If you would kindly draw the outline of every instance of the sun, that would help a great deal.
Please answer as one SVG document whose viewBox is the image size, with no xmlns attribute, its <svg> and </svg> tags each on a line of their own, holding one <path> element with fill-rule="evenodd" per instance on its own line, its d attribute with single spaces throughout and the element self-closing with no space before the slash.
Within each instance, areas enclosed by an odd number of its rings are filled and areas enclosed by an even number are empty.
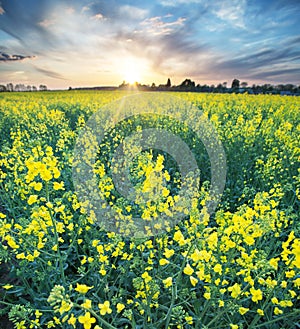
<svg viewBox="0 0 300 329">
<path fill-rule="evenodd" d="M 126 58 L 119 64 L 120 66 L 120 72 L 122 75 L 123 80 L 131 85 L 134 85 L 135 83 L 139 83 L 143 82 L 141 81 L 144 77 L 145 68 L 145 64 L 138 58 Z"/>
<path fill-rule="evenodd" d="M 127 72 L 125 74 L 125 81 L 130 84 L 132 85 L 137 82 L 140 82 L 140 76 L 139 72 L 135 71 L 133 68 L 129 68 Z"/>
</svg>

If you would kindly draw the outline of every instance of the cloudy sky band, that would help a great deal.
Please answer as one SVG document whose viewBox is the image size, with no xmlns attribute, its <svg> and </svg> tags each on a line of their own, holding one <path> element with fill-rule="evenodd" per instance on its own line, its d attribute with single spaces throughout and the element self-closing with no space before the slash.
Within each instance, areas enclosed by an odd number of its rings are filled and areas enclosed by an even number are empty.
<svg viewBox="0 0 300 329">
<path fill-rule="evenodd" d="M 53 88 L 64 88 L 69 86 L 118 85 L 124 80 L 129 70 L 138 70 L 141 82 L 150 84 L 154 82 L 163 84 L 169 76 L 173 83 L 178 83 L 187 77 L 191 77 L 198 83 L 216 83 L 231 80 L 236 77 L 251 83 L 291 83 L 299 85 L 300 55 L 300 29 L 298 21 L 300 16 L 300 2 L 296 0 L 218 0 L 214 1 L 194 0 L 170 0 L 141 2 L 136 0 L 116 1 L 96 0 L 92 1 L 66 0 L 0 0 L 0 82 L 46 83 Z"/>
</svg>

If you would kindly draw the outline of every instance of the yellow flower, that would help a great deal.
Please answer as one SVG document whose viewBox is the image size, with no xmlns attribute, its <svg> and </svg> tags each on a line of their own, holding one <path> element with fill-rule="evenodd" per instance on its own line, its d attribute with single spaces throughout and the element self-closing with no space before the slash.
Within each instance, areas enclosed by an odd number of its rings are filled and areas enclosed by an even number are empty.
<svg viewBox="0 0 300 329">
<path fill-rule="evenodd" d="M 296 278 L 298 279 L 293 280 L 294 286 L 298 288 L 300 288 L 300 278 Z"/>
<path fill-rule="evenodd" d="M 79 316 L 78 320 L 82 325 L 83 323 L 84 329 L 90 329 L 92 324 L 96 322 L 96 320 L 93 316 L 92 318 L 90 312 L 86 312 L 84 316 Z"/>
<path fill-rule="evenodd" d="M 99 310 L 100 308 L 100 313 L 101 315 L 110 314 L 112 313 L 112 309 L 110 307 L 110 302 L 108 301 L 106 301 L 102 304 L 98 304 Z"/>
<path fill-rule="evenodd" d="M 215 272 L 221 275 L 222 273 L 222 268 L 221 264 L 217 264 L 214 266 L 214 270 L 213 268 L 214 272 Z"/>
<path fill-rule="evenodd" d="M 209 292 L 205 292 L 203 295 L 204 298 L 208 300 L 211 299 L 211 293 Z"/>
<path fill-rule="evenodd" d="M 159 264 L 162 266 L 167 265 L 165 264 L 169 264 L 169 261 L 166 259 L 163 258 L 159 260 Z"/>
<path fill-rule="evenodd" d="M 187 323 L 191 325 L 192 323 L 193 325 L 193 317 L 191 316 L 186 316 L 185 319 Z"/>
<path fill-rule="evenodd" d="M 285 274 L 287 278 L 291 278 L 295 276 L 295 272 L 296 271 L 293 270 L 285 272 Z"/>
<path fill-rule="evenodd" d="M 283 313 L 284 312 L 277 307 L 274 308 L 274 313 L 275 315 L 279 315 Z"/>
<path fill-rule="evenodd" d="M 41 171 L 40 169 L 40 175 L 42 179 L 46 181 L 50 181 L 52 179 L 52 175 L 50 171 L 48 169 L 44 168 L 43 167 Z"/>
<path fill-rule="evenodd" d="M 192 275 L 194 271 L 192 267 L 188 264 L 187 264 L 184 269 L 184 271 L 183 269 L 184 274 L 188 275 Z"/>
<path fill-rule="evenodd" d="M 196 286 L 197 282 L 198 284 L 198 279 L 192 276 L 190 276 L 190 281 L 192 285 L 192 286 Z"/>
<path fill-rule="evenodd" d="M 35 315 L 37 318 L 41 317 L 42 314 L 43 316 L 43 313 L 38 310 L 35 311 Z"/>
<path fill-rule="evenodd" d="M 252 295 L 252 301 L 257 303 L 260 299 L 261 301 L 263 297 L 262 291 L 260 289 L 256 289 L 252 287 L 250 290 L 250 292 Z"/>
<path fill-rule="evenodd" d="M 63 300 L 61 303 L 61 307 L 59 309 L 60 314 L 62 314 L 69 311 L 72 308 L 73 304 L 65 301 Z"/>
<path fill-rule="evenodd" d="M 298 294 L 294 291 L 292 290 L 289 290 L 289 295 L 290 293 L 292 299 L 293 298 Z"/>
<path fill-rule="evenodd" d="M 264 311 L 261 309 L 257 309 L 257 313 L 261 316 L 265 315 L 264 314 Z"/>
<path fill-rule="evenodd" d="M 38 183 L 35 183 L 33 187 L 35 188 L 33 189 L 37 191 L 41 191 L 41 190 L 43 186 L 41 182 L 36 182 Z"/>
<path fill-rule="evenodd" d="M 7 290 L 11 289 L 13 286 L 14 285 L 7 284 L 1 287 Z"/>
<path fill-rule="evenodd" d="M 236 298 L 241 294 L 241 288 L 239 284 L 237 283 L 236 282 L 233 286 L 228 288 L 229 289 L 227 290 L 231 292 L 231 297 Z"/>
<path fill-rule="evenodd" d="M 59 178 L 60 174 L 60 172 L 58 168 L 56 167 L 54 168 L 53 169 L 53 175 L 55 179 Z"/>
<path fill-rule="evenodd" d="M 203 257 L 199 250 L 197 249 L 196 248 L 192 255 L 190 256 L 193 261 L 196 262 L 197 262 L 203 258 Z"/>
<path fill-rule="evenodd" d="M 19 245 L 15 242 L 14 238 L 9 235 L 8 234 L 5 238 L 6 241 L 10 248 L 14 249 L 18 249 L 19 247 Z"/>
<path fill-rule="evenodd" d="M 73 326 L 73 328 L 75 328 L 76 320 L 76 316 L 75 318 L 73 313 L 72 312 L 70 319 L 69 317 L 68 324 L 69 324 Z"/>
<path fill-rule="evenodd" d="M 186 242 L 182 233 L 180 230 L 179 230 L 175 232 L 174 235 L 173 239 L 181 246 L 185 244 Z"/>
<path fill-rule="evenodd" d="M 149 282 L 153 279 L 152 278 L 146 270 L 141 276 L 147 284 Z"/>
<path fill-rule="evenodd" d="M 61 183 L 55 182 L 54 181 L 53 186 L 54 190 L 64 190 L 64 182 L 62 181 Z"/>
<path fill-rule="evenodd" d="M 269 262 L 270 266 L 274 268 L 276 271 L 278 268 L 278 264 L 279 258 L 272 258 Z"/>
<path fill-rule="evenodd" d="M 167 258 L 169 258 L 173 256 L 175 252 L 174 250 L 166 248 L 164 251 L 164 256 Z"/>
<path fill-rule="evenodd" d="M 239 327 L 239 326 L 234 324 L 230 324 L 230 328 L 233 329 L 238 329 Z"/>
<path fill-rule="evenodd" d="M 29 197 L 27 202 L 29 206 L 30 205 L 31 205 L 37 201 L 38 197 L 37 195 L 30 195 L 30 197 Z"/>
<path fill-rule="evenodd" d="M 86 294 L 89 290 L 93 288 L 95 286 L 92 286 L 90 287 L 84 284 L 78 284 L 77 282 L 77 285 L 75 289 L 75 291 L 76 291 L 82 294 Z"/>
<path fill-rule="evenodd" d="M 249 308 L 240 307 L 239 309 L 239 313 L 242 315 L 243 315 L 249 311 Z"/>
<path fill-rule="evenodd" d="M 86 299 L 82 305 L 83 308 L 87 309 L 91 309 L 92 307 L 92 301 L 90 299 Z"/>
<path fill-rule="evenodd" d="M 291 307 L 293 306 L 293 302 L 290 300 L 284 300 L 280 301 L 279 305 L 282 307 Z"/>
<path fill-rule="evenodd" d="M 105 276 L 107 272 L 105 269 L 100 269 L 99 272 L 102 276 Z"/>
<path fill-rule="evenodd" d="M 172 284 L 172 277 L 169 277 L 164 280 L 163 281 L 164 286 L 167 288 L 171 286 Z"/>
<path fill-rule="evenodd" d="M 25 322 L 25 320 L 24 320 L 20 322 L 16 325 L 16 329 L 26 329 Z"/>
<path fill-rule="evenodd" d="M 165 187 L 163 187 L 162 193 L 163 197 L 167 197 L 170 193 L 170 191 Z"/>
<path fill-rule="evenodd" d="M 117 309 L 117 313 L 123 312 L 122 311 L 125 307 L 125 305 L 121 303 L 117 303 L 116 307 Z"/>
</svg>

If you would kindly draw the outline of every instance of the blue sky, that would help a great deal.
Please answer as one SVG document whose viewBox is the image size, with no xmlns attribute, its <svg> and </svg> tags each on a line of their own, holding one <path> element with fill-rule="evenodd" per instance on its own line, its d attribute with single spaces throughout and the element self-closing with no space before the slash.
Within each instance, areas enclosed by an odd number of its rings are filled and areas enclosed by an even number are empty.
<svg viewBox="0 0 300 329">
<path fill-rule="evenodd" d="M 171 78 L 172 84 L 177 84 L 186 78 L 192 78 L 196 83 L 216 84 L 227 80 L 229 86 L 234 77 L 249 83 L 291 83 L 300 85 L 300 0 L 217 0 L 213 1 L 195 0 L 128 1 L 104 0 L 85 1 L 73 0 L 0 0 L 0 83 L 46 84 L 51 88 L 66 88 L 70 86 L 120 85 L 123 80 L 137 80 L 143 83 L 166 83 L 167 78 Z"/>
</svg>

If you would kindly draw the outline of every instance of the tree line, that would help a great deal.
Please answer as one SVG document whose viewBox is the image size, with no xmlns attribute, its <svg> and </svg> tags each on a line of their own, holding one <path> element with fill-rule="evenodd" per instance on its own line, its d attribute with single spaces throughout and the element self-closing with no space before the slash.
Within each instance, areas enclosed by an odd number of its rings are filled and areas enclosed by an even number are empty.
<svg viewBox="0 0 300 329">
<path fill-rule="evenodd" d="M 40 84 L 38 88 L 37 87 L 33 85 L 17 84 L 15 85 L 11 83 L 9 83 L 5 85 L 0 85 L 0 92 L 29 92 L 34 91 L 32 92 L 41 91 L 47 91 L 48 89 L 46 85 Z"/>
<path fill-rule="evenodd" d="M 198 92 L 230 93 L 267 94 L 296 95 L 300 95 L 300 87 L 293 84 L 280 84 L 276 85 L 268 84 L 261 84 L 263 85 L 254 84 L 250 87 L 246 81 L 241 81 L 236 78 L 232 80 L 231 86 L 227 87 L 227 82 L 223 82 L 216 85 L 197 84 L 190 79 L 186 79 L 178 85 L 172 85 L 170 78 L 168 78 L 166 84 L 161 84 L 157 86 L 153 82 L 151 86 L 136 82 L 132 85 L 124 81 L 119 87 L 108 87 L 74 88 L 75 90 L 80 89 L 80 90 L 91 89 L 91 90 L 106 89 L 112 90 L 117 89 L 125 90 L 136 89 L 143 91 L 175 91 Z M 41 84 L 37 87 L 33 85 L 18 84 L 14 85 L 11 83 L 4 85 L 0 85 L 0 92 L 28 92 L 45 91 L 49 90 L 47 86 L 43 84 Z M 71 86 L 68 90 L 72 90 Z"/>
<path fill-rule="evenodd" d="M 277 94 L 296 95 L 300 95 L 300 85 L 298 86 L 291 84 L 280 84 L 276 85 L 268 84 L 261 84 L 263 85 L 254 84 L 251 86 L 249 86 L 247 81 L 241 81 L 236 78 L 232 80 L 231 86 L 227 86 L 227 82 L 220 83 L 216 85 L 197 84 L 190 79 L 185 79 L 181 84 L 177 85 L 172 85 L 169 77 L 166 84 L 161 84 L 157 86 L 153 82 L 151 86 L 141 84 L 136 82 L 133 86 L 128 83 L 124 81 L 119 87 L 119 89 L 129 89 L 136 88 L 140 90 L 165 91 L 179 91 L 202 92 L 229 93 L 236 93 L 263 94 Z"/>
</svg>

